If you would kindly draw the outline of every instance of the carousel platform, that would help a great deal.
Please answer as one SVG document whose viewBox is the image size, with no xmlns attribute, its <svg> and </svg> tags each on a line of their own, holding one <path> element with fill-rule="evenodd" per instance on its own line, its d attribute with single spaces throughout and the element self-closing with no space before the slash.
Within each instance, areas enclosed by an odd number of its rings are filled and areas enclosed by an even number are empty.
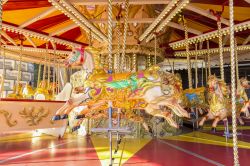
<svg viewBox="0 0 250 166">
<path fill-rule="evenodd" d="M 173 166 L 190 165 L 200 165 L 204 166 L 209 165 L 232 165 L 233 159 L 232 139 L 226 140 L 222 135 L 223 126 L 218 126 L 218 133 L 211 133 L 209 128 L 205 127 L 203 131 L 194 131 L 176 136 L 172 136 L 161 138 L 157 138 L 151 139 L 147 138 L 143 139 L 127 138 L 123 138 L 118 151 L 113 157 L 115 158 L 114 165 L 119 165 L 156 166 L 165 166 L 169 165 Z M 29 133 L 19 133 L 8 135 L 1 135 L 0 142 L 0 165 L 27 166 L 48 166 L 61 165 L 65 166 L 78 165 L 105 166 L 109 164 L 109 146 L 107 138 L 98 136 L 91 136 L 87 137 L 72 135 L 67 135 L 60 140 L 55 137 L 44 135 L 37 135 L 31 132 Z M 242 166 L 246 166 L 249 165 L 248 161 L 250 150 L 250 127 L 243 127 L 240 128 L 241 133 L 238 137 L 239 139 L 238 144 L 240 161 Z"/>
</svg>

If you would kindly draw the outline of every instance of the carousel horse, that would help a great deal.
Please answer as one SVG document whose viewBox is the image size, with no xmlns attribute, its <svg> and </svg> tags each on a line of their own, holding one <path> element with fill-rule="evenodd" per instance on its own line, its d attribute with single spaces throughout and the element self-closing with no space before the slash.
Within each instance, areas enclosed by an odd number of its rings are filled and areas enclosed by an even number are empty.
<svg viewBox="0 0 250 166">
<path fill-rule="evenodd" d="M 48 89 L 49 97 L 52 101 L 55 97 L 53 93 L 54 92 L 55 92 L 58 87 L 56 82 L 50 82 L 47 88 Z"/>
<path fill-rule="evenodd" d="M 7 98 L 20 99 L 24 98 L 23 97 L 22 90 L 22 85 L 20 82 L 18 85 L 14 85 L 13 88 L 13 92 L 7 95 Z"/>
<path fill-rule="evenodd" d="M 34 91 L 31 85 L 29 84 L 31 83 L 26 83 L 26 84 L 23 89 L 22 94 L 23 92 L 23 97 L 26 99 L 32 99 L 34 96 Z"/>
<path fill-rule="evenodd" d="M 50 97 L 47 87 L 47 80 L 42 80 L 39 84 L 38 88 L 36 89 L 34 95 L 34 99 L 39 100 L 49 100 L 50 98 Z"/>
<path fill-rule="evenodd" d="M 210 76 L 209 80 L 208 81 L 209 89 L 208 98 L 210 106 L 209 111 L 207 115 L 203 117 L 199 124 L 200 128 L 204 123 L 207 119 L 214 119 L 214 121 L 212 125 L 212 130 L 216 130 L 217 123 L 221 120 L 226 120 L 228 116 L 232 116 L 231 109 L 231 101 L 229 97 L 230 96 L 230 92 L 223 81 L 219 80 L 214 76 Z M 244 121 L 242 120 L 240 115 L 243 114 L 248 114 L 248 109 L 250 108 L 250 104 L 249 100 L 245 91 L 245 89 L 249 88 L 248 81 L 246 78 L 241 78 L 238 83 L 237 85 L 236 100 L 236 116 L 238 120 L 241 125 L 244 125 Z"/>
<path fill-rule="evenodd" d="M 249 115 L 248 109 L 250 108 L 250 102 L 248 97 L 246 93 L 246 89 L 248 89 L 250 87 L 248 81 L 245 77 L 241 78 L 240 78 L 237 85 L 236 99 L 237 113 L 237 118 L 240 124 L 243 125 L 244 125 L 244 121 L 242 119 L 240 115 L 246 115 L 247 118 Z"/>
<path fill-rule="evenodd" d="M 55 96 L 55 100 L 58 101 L 68 101 L 70 99 L 72 92 L 72 90 L 73 88 L 71 83 L 66 83 L 64 87 L 60 93 Z"/>
<path fill-rule="evenodd" d="M 208 77 L 208 101 L 209 107 L 208 114 L 202 117 L 201 121 L 199 123 L 199 128 L 202 128 L 203 125 L 206 120 L 211 120 L 213 119 L 212 127 L 212 131 L 216 131 L 216 129 L 217 125 L 220 120 L 226 120 L 229 113 L 228 106 L 227 108 L 228 102 L 229 92 L 224 81 L 217 79 L 216 76 L 212 75 Z"/>
<path fill-rule="evenodd" d="M 143 72 L 131 73 L 123 73 L 107 74 L 101 69 L 97 67 L 100 65 L 93 61 L 99 59 L 94 58 L 92 54 L 86 50 L 76 49 L 67 59 L 65 63 L 67 66 L 75 64 L 82 64 L 83 69 L 86 73 L 83 90 L 85 91 L 81 95 L 76 98 L 71 98 L 63 107 L 58 110 L 54 120 L 62 119 L 67 118 L 68 114 L 71 110 L 77 106 L 82 105 L 87 105 L 87 109 L 83 110 L 82 115 L 84 115 L 88 112 L 93 109 L 97 110 L 104 105 L 106 105 L 107 101 L 112 101 L 114 108 L 124 108 L 124 101 L 129 100 L 136 100 L 140 99 L 144 100 L 147 104 L 144 110 L 151 115 L 165 118 L 170 125 L 174 127 L 179 127 L 172 118 L 174 112 L 178 117 L 185 117 L 190 118 L 190 115 L 178 104 L 178 99 L 170 95 L 166 94 L 164 87 L 165 82 L 163 81 L 162 77 L 167 77 L 168 73 L 160 72 L 158 66 L 154 66 Z M 161 106 L 165 106 L 170 109 L 166 111 L 161 110 Z"/>
</svg>

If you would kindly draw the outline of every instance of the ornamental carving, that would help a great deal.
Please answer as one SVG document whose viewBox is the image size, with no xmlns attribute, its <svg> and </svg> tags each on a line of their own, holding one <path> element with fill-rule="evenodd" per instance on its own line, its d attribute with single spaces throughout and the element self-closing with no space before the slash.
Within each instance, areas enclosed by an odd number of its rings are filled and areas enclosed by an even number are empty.
<svg viewBox="0 0 250 166">
<path fill-rule="evenodd" d="M 0 114 L 4 114 L 3 115 L 5 118 L 5 120 L 8 126 L 11 127 L 15 126 L 17 124 L 17 120 L 11 120 L 12 116 L 12 114 L 4 110 L 0 110 Z"/>
<path fill-rule="evenodd" d="M 38 108 L 33 107 L 29 108 L 25 108 L 21 111 L 19 113 L 22 118 L 26 119 L 27 124 L 30 126 L 34 126 L 38 125 L 41 121 L 49 115 L 49 110 L 47 110 L 42 107 Z"/>
</svg>

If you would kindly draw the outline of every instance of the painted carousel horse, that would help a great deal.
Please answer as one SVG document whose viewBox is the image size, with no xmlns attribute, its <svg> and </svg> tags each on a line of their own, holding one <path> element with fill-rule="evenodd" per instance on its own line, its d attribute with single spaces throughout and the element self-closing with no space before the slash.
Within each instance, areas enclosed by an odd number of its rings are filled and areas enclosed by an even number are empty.
<svg viewBox="0 0 250 166">
<path fill-rule="evenodd" d="M 35 93 L 30 83 L 26 83 L 26 84 L 23 89 L 22 94 L 23 92 L 23 97 L 26 99 L 32 99 L 34 97 L 34 93 Z"/>
<path fill-rule="evenodd" d="M 98 57 L 92 54 L 86 50 L 77 49 L 66 59 L 66 65 L 81 64 L 86 73 L 84 84 L 84 91 L 81 95 L 76 98 L 71 98 L 63 107 L 58 110 L 56 116 L 53 118 L 56 120 L 67 117 L 67 114 L 75 107 L 81 105 L 86 105 L 88 109 L 82 110 L 83 114 L 85 114 L 91 110 L 97 110 L 105 106 L 107 101 L 112 101 L 115 108 L 124 108 L 124 101 L 129 100 L 136 100 L 140 99 L 144 100 L 147 104 L 145 108 L 144 108 L 146 112 L 154 116 L 164 117 L 173 127 L 179 127 L 172 118 L 173 113 L 181 117 L 191 117 L 178 103 L 178 99 L 172 96 L 166 95 L 162 86 L 164 83 L 162 78 L 168 74 L 160 71 L 158 66 L 154 66 L 143 72 L 133 73 L 126 73 L 106 74 L 103 70 L 99 68 Z M 165 106 L 169 108 L 168 111 L 163 111 L 160 106 Z"/>
<path fill-rule="evenodd" d="M 47 87 L 47 80 L 42 80 L 39 84 L 38 88 L 36 89 L 34 95 L 34 99 L 39 100 L 49 100 L 50 98 L 50 97 Z"/>
<path fill-rule="evenodd" d="M 201 121 L 199 123 L 199 128 L 202 128 L 203 125 L 206 120 L 214 120 L 212 124 L 212 131 L 216 131 L 216 129 L 218 122 L 222 120 L 226 120 L 228 115 L 229 115 L 229 111 L 227 107 L 228 103 L 227 97 L 228 99 L 229 95 L 229 92 L 224 81 L 217 79 L 216 76 L 212 75 L 208 77 L 208 97 L 209 109 L 208 114 L 202 117 Z"/>
<path fill-rule="evenodd" d="M 244 121 L 242 119 L 240 115 L 244 114 L 247 118 L 249 115 L 248 109 L 250 108 L 250 102 L 248 97 L 246 93 L 246 89 L 248 89 L 250 87 L 248 83 L 248 80 L 244 77 L 242 78 L 240 78 L 237 85 L 236 99 L 237 101 L 236 100 L 237 110 L 237 118 L 240 124 L 243 125 L 244 125 Z"/>
<path fill-rule="evenodd" d="M 22 89 L 22 85 L 20 82 L 18 85 L 14 85 L 13 88 L 13 92 L 7 95 L 7 98 L 20 99 L 24 98 L 23 97 Z"/>
</svg>

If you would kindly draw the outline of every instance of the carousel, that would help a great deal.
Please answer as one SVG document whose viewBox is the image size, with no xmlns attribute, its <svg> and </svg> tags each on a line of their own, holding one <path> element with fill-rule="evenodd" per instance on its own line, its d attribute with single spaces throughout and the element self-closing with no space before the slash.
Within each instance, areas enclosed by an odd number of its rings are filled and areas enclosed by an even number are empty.
<svg viewBox="0 0 250 166">
<path fill-rule="evenodd" d="M 0 122 L 0 165 L 36 166 L 41 165 L 87 165 L 106 166 L 135 165 L 146 166 L 185 165 L 249 165 L 247 160 L 250 150 L 250 103 L 249 98 L 250 54 L 250 32 L 250 0 L 219 0 L 215 1 L 199 0 L 60 0 L 0 0 Z"/>
</svg>

